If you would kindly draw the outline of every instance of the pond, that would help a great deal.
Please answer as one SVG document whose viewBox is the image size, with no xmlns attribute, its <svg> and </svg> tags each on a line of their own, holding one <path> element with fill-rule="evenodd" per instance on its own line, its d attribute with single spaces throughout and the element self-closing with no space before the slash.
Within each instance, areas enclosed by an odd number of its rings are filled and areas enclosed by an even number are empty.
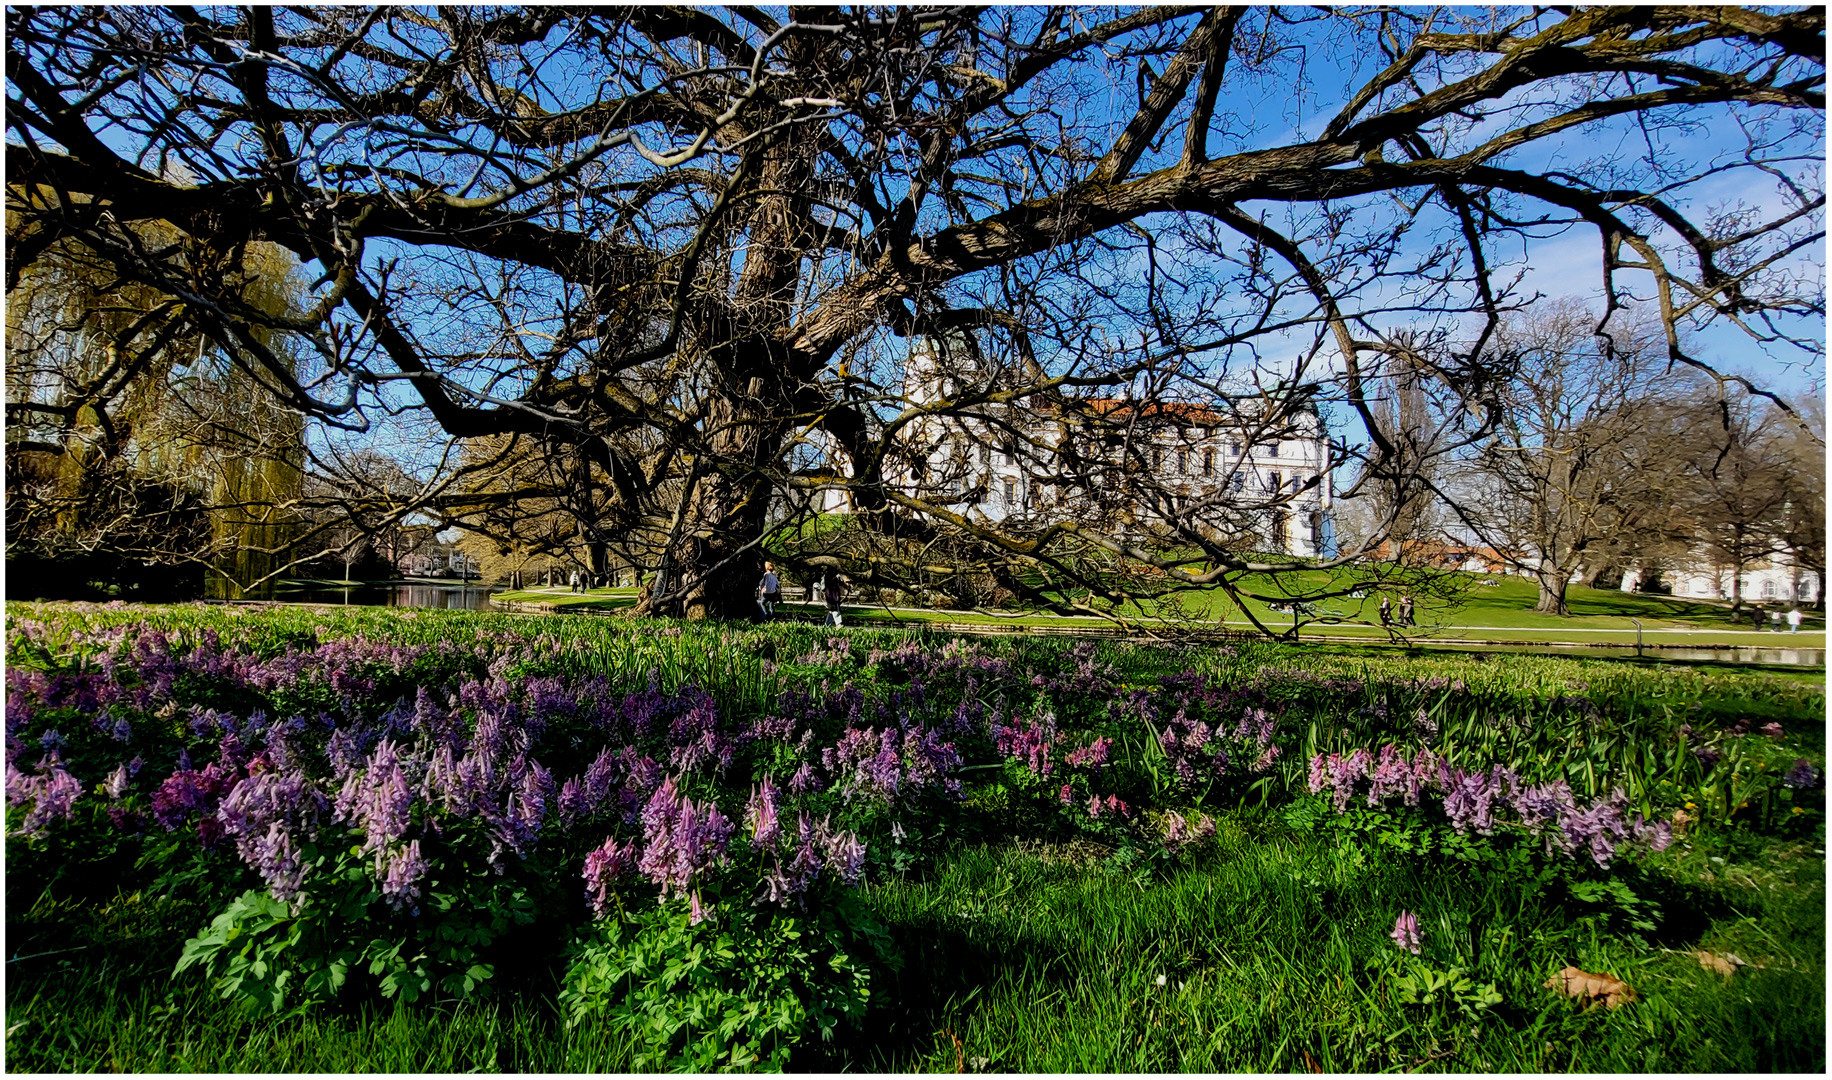
<svg viewBox="0 0 1832 1080">
<path fill-rule="evenodd" d="M 1826 663 L 1826 648 L 1792 648 L 1745 646 L 1699 647 L 1671 646 L 1659 647 L 1649 646 L 1639 653 L 1644 659 L 1687 662 L 1738 663 L 1765 665 L 1809 667 L 1824 667 Z M 1472 647 L 1464 651 L 1570 656 L 1581 658 L 1629 658 L 1638 655 L 1635 646 L 1601 646 L 1521 645 L 1507 646 Z"/>
<path fill-rule="evenodd" d="M 349 605 L 488 610 L 490 594 L 498 590 L 488 587 L 401 582 L 340 587 L 315 587 L 276 590 L 275 599 L 282 602 Z"/>
</svg>

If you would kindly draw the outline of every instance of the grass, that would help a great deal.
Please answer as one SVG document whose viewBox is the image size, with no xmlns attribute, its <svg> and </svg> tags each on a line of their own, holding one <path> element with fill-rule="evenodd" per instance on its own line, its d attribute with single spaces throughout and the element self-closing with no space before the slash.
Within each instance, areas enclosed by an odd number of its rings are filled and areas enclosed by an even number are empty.
<svg viewBox="0 0 1832 1080">
<path fill-rule="evenodd" d="M 1279 780 L 1292 788 L 1310 752 L 1370 744 L 1388 720 L 1430 708 L 1442 752 L 1553 768 L 1590 793 L 1621 781 L 1636 800 L 1697 801 L 1701 826 L 1663 854 L 1617 866 L 1628 896 L 1576 897 L 1567 879 L 1439 854 L 1398 853 L 1350 830 L 1311 826 L 1281 808 L 1233 798 L 1218 808 L 1218 845 L 1186 864 L 1151 864 L 1089 841 L 1009 840 L 998 784 L 972 787 L 963 824 L 907 873 L 877 876 L 866 896 L 905 953 L 901 972 L 880 971 L 866 1024 L 801 1054 L 795 1067 L 827 1071 L 1650 1071 L 1823 1071 L 1825 1067 L 1824 816 L 1818 803 L 1801 812 L 1713 789 L 1673 730 L 1782 722 L 1785 736 L 1723 740 L 1726 755 L 1767 776 L 1801 754 L 1824 761 L 1825 674 L 1543 657 L 1431 655 L 1339 645 L 1158 648 L 1111 641 L 1099 653 L 1127 690 L 1192 667 L 1228 686 L 1260 686 L 1296 729 Z M 9 884 L 49 879 L 48 888 L 7 890 L 6 1058 L 14 1071 L 226 1071 L 297 1072 L 628 1071 L 632 1049 L 592 1023 L 569 1031 L 557 1016 L 552 956 L 534 951 L 504 972 L 496 997 L 469 1006 L 362 999 L 307 1015 L 261 1016 L 214 997 L 203 979 L 170 974 L 184 939 L 205 926 L 216 907 L 184 893 L 116 895 L 117 878 L 75 882 L 37 868 L 48 856 L 9 844 Z M 833 634 L 820 626 L 690 626 L 449 611 L 8 606 L 9 619 L 62 620 L 70 632 L 145 620 L 185 637 L 207 628 L 271 646 L 359 633 L 398 641 L 481 640 L 500 630 L 554 637 L 567 663 L 625 684 L 706 685 L 726 708 L 755 716 L 787 686 L 869 679 L 866 666 L 813 667 L 798 659 Z M 1407 1004 L 1399 991 L 1409 965 L 1387 937 L 1399 910 L 1416 911 L 1426 936 L 1424 963 L 1495 987 L 1499 1004 Z M 1622 1011 L 1583 1010 L 1542 986 L 1566 964 L 1626 979 L 1642 998 Z M 1070 641 L 1014 636 L 980 646 L 1023 670 L 1062 670 Z M 920 630 L 846 630 L 856 655 L 924 638 Z M 1696 951 L 1738 955 L 1750 964 L 1727 979 L 1700 966 Z M 1463 682 L 1464 691 L 1408 689 L 1433 678 Z M 77 641 L 48 637 L 53 652 Z"/>
<path fill-rule="evenodd" d="M 882 1003 L 863 1029 L 798 1059 L 797 1067 L 824 1070 L 1085 1072 L 1470 1070 L 1496 1072 L 1813 1072 L 1824 1071 L 1824 852 L 1796 842 L 1680 844 L 1650 864 L 1643 888 L 1664 900 L 1663 928 L 1650 936 L 1628 935 L 1534 880 L 1502 880 L 1465 865 L 1375 857 L 1326 835 L 1296 831 L 1266 813 L 1224 815 L 1218 850 L 1167 877 L 1077 862 L 1064 850 L 975 845 L 958 848 L 922 877 L 876 884 L 869 897 L 905 950 L 905 967 L 877 991 Z M 625 1071 L 629 1050 L 589 1025 L 567 1032 L 537 978 L 477 1006 L 397 1005 L 373 1000 L 316 1015 L 266 1018 L 213 998 L 199 982 L 165 978 L 188 914 L 126 899 L 90 915 L 42 913 L 8 928 L 18 952 L 49 929 L 112 941 L 95 950 L 25 960 L 11 967 L 6 1014 L 9 1068 L 34 1072 L 113 1071 L 334 1072 Z M 1502 995 L 1500 1005 L 1465 1016 L 1454 1007 L 1403 1005 L 1394 990 L 1402 959 L 1386 936 L 1399 909 L 1418 913 L 1430 962 L 1463 966 Z M 1623 977 L 1642 998 L 1622 1011 L 1582 1010 L 1540 985 L 1564 964 Z M 1727 979 L 1700 966 L 1692 950 L 1735 953 L 1751 964 Z"/>
<path fill-rule="evenodd" d="M 1534 882 L 1498 880 L 1463 866 L 1374 859 L 1250 814 L 1224 821 L 1222 846 L 1208 861 L 1153 884 L 996 848 L 964 851 L 925 882 L 882 885 L 874 899 L 918 948 L 922 985 L 903 986 L 905 1010 L 864 1065 L 873 1069 L 947 1071 L 959 1057 L 993 1070 L 1033 1072 L 1239 1071 L 1381 1071 L 1422 1066 L 1485 1071 L 1785 1071 L 1823 1068 L 1823 863 L 1802 852 L 1778 864 L 1730 863 L 1709 887 L 1683 880 L 1708 857 L 1690 849 L 1670 852 L 1658 879 L 1691 905 L 1674 911 L 1666 940 L 1627 940 L 1568 908 Z M 1400 909 L 1417 911 L 1428 949 L 1499 989 L 1502 1003 L 1478 1014 L 1400 1004 L 1393 988 L 1396 952 L 1387 935 Z M 1540 985 L 1565 964 L 1616 974 L 1642 990 L 1642 1003 L 1619 1013 L 1581 1012 Z M 1726 982 L 1680 949 L 1736 950 L 1756 964 Z M 1695 920 L 1699 909 L 1726 913 L 1706 924 Z"/>
<path fill-rule="evenodd" d="M 1561 618 L 1532 611 L 1538 595 L 1533 581 L 1503 575 L 1496 586 L 1473 585 L 1457 606 L 1421 601 L 1415 618 L 1419 625 L 1406 631 L 1407 638 L 1440 642 L 1488 642 L 1631 646 L 1639 640 L 1648 645 L 1825 648 L 1825 618 L 1809 612 L 1800 634 L 1756 631 L 1731 619 L 1725 606 L 1663 596 L 1570 586 L 1567 595 L 1571 616 Z M 934 624 L 1005 629 L 1079 629 L 1097 633 L 1113 625 L 1106 620 L 1014 612 L 1010 614 L 847 605 L 844 617 L 857 624 Z M 1308 625 L 1299 633 L 1301 638 L 1356 639 L 1374 643 L 1392 640 L 1388 631 L 1377 624 L 1377 596 L 1359 600 L 1336 600 L 1319 606 L 1332 620 Z M 557 610 L 625 610 L 635 604 L 635 589 L 597 589 L 582 594 L 556 589 L 496 593 L 498 602 L 550 606 Z M 1197 594 L 1185 604 L 1187 615 L 1231 629 L 1252 631 L 1252 624 L 1218 591 Z M 782 616 L 819 622 L 825 613 L 818 604 L 790 602 L 779 606 Z M 1278 632 L 1290 626 L 1291 615 L 1251 601 L 1254 613 L 1269 628 Z"/>
</svg>

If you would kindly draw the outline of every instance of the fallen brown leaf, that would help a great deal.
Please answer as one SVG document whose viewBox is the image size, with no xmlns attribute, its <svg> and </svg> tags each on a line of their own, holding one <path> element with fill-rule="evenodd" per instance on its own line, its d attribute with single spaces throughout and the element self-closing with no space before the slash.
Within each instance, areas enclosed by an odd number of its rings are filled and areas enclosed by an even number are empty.
<svg viewBox="0 0 1832 1080">
<path fill-rule="evenodd" d="M 1593 974 L 1568 965 L 1546 982 L 1543 986 L 1585 1003 L 1585 1008 L 1599 1003 L 1612 1010 L 1637 1000 L 1633 989 L 1620 979 L 1608 974 Z"/>
<path fill-rule="evenodd" d="M 1734 975 L 1737 969 L 1748 964 L 1742 958 L 1733 953 L 1719 954 L 1701 950 L 1692 954 L 1697 959 L 1701 966 L 1727 977 Z"/>
</svg>

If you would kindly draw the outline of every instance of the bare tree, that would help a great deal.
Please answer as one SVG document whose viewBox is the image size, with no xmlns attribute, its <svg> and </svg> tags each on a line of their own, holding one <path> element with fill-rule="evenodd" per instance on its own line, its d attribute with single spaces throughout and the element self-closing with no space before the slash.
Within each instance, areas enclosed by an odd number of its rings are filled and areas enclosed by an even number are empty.
<svg viewBox="0 0 1832 1080">
<path fill-rule="evenodd" d="M 786 22 L 757 8 L 16 8 L 8 11 L 9 274 L 73 237 L 150 290 L 286 407 L 352 432 L 398 423 L 451 440 L 523 438 L 557 461 L 527 493 L 567 501 L 588 544 L 655 571 L 654 608 L 707 616 L 748 613 L 757 566 L 788 516 L 814 513 L 823 486 L 847 488 L 866 575 L 908 584 L 939 556 L 1065 610 L 1075 595 L 1119 603 L 1215 583 L 1231 589 L 1312 565 L 1247 539 L 1230 501 L 1154 478 L 1139 464 L 1139 424 L 1194 406 L 1273 433 L 1321 407 L 1341 418 L 1331 461 L 1364 461 L 1368 477 L 1399 477 L 1420 467 L 1376 417 L 1368 365 L 1394 348 L 1370 327 L 1416 322 L 1470 343 L 1429 370 L 1440 392 L 1495 423 L 1500 399 L 1487 345 L 1504 315 L 1532 298 L 1517 289 L 1523 249 L 1584 229 L 1600 240 L 1608 307 L 1637 287 L 1656 297 L 1665 358 L 1705 367 L 1682 347 L 1682 325 L 1724 321 L 1767 347 L 1819 357 L 1823 300 L 1812 262 L 1822 235 L 1823 11 L 1667 8 L 1509 10 L 992 8 L 792 9 Z M 1066 513 L 978 519 L 928 488 L 917 421 L 940 416 L 1011 428 L 1015 450 L 1076 498 L 1097 499 L 1116 469 L 1137 485 L 1141 521 L 1083 524 Z M 285 246 L 320 277 L 309 302 L 282 317 L 249 304 L 186 255 L 261 241 Z M 901 378 L 908 343 L 962 330 L 995 377 L 917 403 Z M 424 439 L 423 506 L 469 525 L 524 489 L 478 491 L 464 477 L 492 466 Z M 1740 133 L 1735 148 L 1690 157 L 1675 137 L 1704 125 Z M 314 364 L 284 364 L 261 335 L 273 328 L 311 343 Z M 156 247 L 135 239 L 143 223 L 163 222 L 193 243 Z M 1738 177 L 1769 209 L 1709 201 Z M 1046 440 L 1008 418 L 1015 406 L 1056 426 Z"/>
<path fill-rule="evenodd" d="M 1763 428 L 1770 436 L 1786 499 L 1779 523 L 1779 543 L 1798 572 L 1809 572 L 1817 576 L 1816 605 L 1823 610 L 1825 606 L 1826 572 L 1826 507 L 1825 500 L 1826 466 L 1824 449 L 1825 411 L 1823 399 L 1809 401 L 1801 411 L 1806 419 L 1805 430 L 1785 422 L 1785 418 L 1769 413 Z M 1802 593 L 1798 576 L 1794 592 L 1797 597 Z"/>
<path fill-rule="evenodd" d="M 1627 530 L 1654 492 L 1677 485 L 1688 459 L 1671 446 L 1666 457 L 1647 454 L 1646 431 L 1662 412 L 1661 400 L 1682 395 L 1688 382 L 1659 356 L 1657 328 L 1621 315 L 1597 330 L 1594 314 L 1569 301 L 1503 324 L 1489 347 L 1496 363 L 1511 372 L 1501 389 L 1497 422 L 1463 459 L 1451 503 L 1461 523 L 1516 567 L 1535 576 L 1539 586 L 1538 612 L 1566 614 L 1565 591 L 1574 574 L 1614 537 Z"/>
<path fill-rule="evenodd" d="M 1694 424 L 1683 485 L 1675 494 L 1692 510 L 1701 554 L 1714 567 L 1729 573 L 1732 611 L 1742 608 L 1745 572 L 1786 550 L 1784 532 L 1791 491 L 1788 464 L 1779 458 L 1777 442 L 1759 425 L 1760 412 L 1745 398 L 1721 402 L 1700 402 L 1694 407 L 1701 421 Z"/>
</svg>

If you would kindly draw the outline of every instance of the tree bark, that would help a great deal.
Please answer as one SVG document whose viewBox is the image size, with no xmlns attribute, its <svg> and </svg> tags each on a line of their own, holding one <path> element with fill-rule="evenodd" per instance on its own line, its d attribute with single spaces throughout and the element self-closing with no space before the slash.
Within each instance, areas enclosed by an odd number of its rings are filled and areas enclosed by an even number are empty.
<svg viewBox="0 0 1832 1080">
<path fill-rule="evenodd" d="M 1534 610 L 1539 613 L 1567 616 L 1566 592 L 1569 573 L 1542 560 L 1535 572 L 1539 588 L 1539 596 Z"/>
<path fill-rule="evenodd" d="M 638 614 L 677 614 L 691 620 L 711 618 L 747 619 L 757 613 L 754 594 L 764 559 L 761 543 L 767 528 L 772 486 L 769 477 L 781 454 L 783 426 L 761 399 L 761 380 L 752 379 L 742 393 L 724 393 L 708 406 L 712 464 L 705 475 L 685 497 L 690 500 L 682 532 L 666 553 L 667 581 L 638 605 Z"/>
</svg>

